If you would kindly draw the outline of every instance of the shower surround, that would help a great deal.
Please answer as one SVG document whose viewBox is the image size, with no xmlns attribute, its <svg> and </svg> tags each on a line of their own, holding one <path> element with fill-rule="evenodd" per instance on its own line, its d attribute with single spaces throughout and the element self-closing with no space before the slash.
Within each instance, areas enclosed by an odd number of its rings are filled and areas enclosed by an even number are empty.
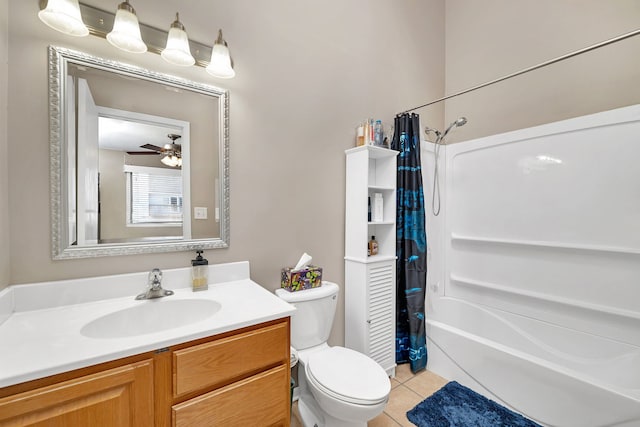
<svg viewBox="0 0 640 427">
<path fill-rule="evenodd" d="M 613 110 L 447 146 L 439 153 L 443 199 L 442 213 L 436 217 L 427 209 L 427 232 L 430 244 L 427 302 L 428 369 L 444 377 L 458 381 L 544 425 L 568 427 L 640 426 L 640 165 L 640 105 Z M 424 143 L 425 200 L 430 200 L 434 145 Z"/>
</svg>

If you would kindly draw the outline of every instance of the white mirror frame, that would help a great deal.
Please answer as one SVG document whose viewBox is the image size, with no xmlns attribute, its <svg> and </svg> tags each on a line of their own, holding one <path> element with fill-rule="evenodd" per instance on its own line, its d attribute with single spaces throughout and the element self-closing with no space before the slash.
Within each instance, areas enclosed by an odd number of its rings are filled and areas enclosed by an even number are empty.
<svg viewBox="0 0 640 427">
<path fill-rule="evenodd" d="M 176 77 L 151 71 L 116 61 L 108 60 L 80 52 L 55 46 L 49 46 L 49 109 L 51 229 L 52 259 L 64 259 L 181 251 L 191 251 L 199 249 L 225 248 L 229 246 L 230 233 L 229 182 L 229 94 L 226 90 Z M 132 77 L 160 83 L 189 91 L 197 92 L 217 98 L 218 104 L 220 131 L 218 135 L 220 182 L 211 184 L 212 190 L 218 184 L 220 193 L 220 237 L 216 238 L 146 242 L 101 244 L 76 247 L 68 243 L 67 198 L 66 153 L 67 114 L 65 103 L 67 64 L 70 62 L 113 72 Z"/>
</svg>

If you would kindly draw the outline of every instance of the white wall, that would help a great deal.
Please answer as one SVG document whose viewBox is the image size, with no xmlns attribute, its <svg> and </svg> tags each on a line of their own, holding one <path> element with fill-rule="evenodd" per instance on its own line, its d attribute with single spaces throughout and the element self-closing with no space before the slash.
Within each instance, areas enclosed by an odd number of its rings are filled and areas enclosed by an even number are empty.
<svg viewBox="0 0 640 427">
<path fill-rule="evenodd" d="M 0 0 L 0 243 L 0 285 L 0 289 L 4 288 L 9 282 L 10 278 L 9 253 L 10 255 L 9 234 L 9 177 L 7 153 L 8 148 L 7 129 L 7 118 L 8 60 L 8 0 Z"/>
<path fill-rule="evenodd" d="M 533 1 L 487 0 L 481 2 L 465 0 L 446 0 L 446 93 L 451 94 L 526 68 L 639 28 L 640 16 L 640 3 L 636 0 L 614 0 L 605 2 L 598 0 L 539 0 Z M 640 35 L 626 40 L 453 99 L 446 103 L 446 124 L 461 116 L 467 116 L 469 123 L 448 136 L 448 142 L 461 141 L 640 103 Z"/>
<path fill-rule="evenodd" d="M 171 268 L 188 266 L 194 254 L 186 252 L 93 259 L 51 261 L 50 252 L 48 116 L 47 103 L 47 45 L 54 44 L 227 88 L 230 92 L 231 243 L 229 249 L 206 251 L 210 263 L 250 260 L 254 280 L 271 290 L 279 286 L 279 268 L 295 263 L 304 250 L 312 255 L 328 280 L 344 283 L 344 150 L 353 146 L 356 123 L 370 116 L 391 121 L 395 113 L 420 103 L 424 99 L 442 96 L 444 85 L 444 0 L 355 0 L 349 1 L 273 0 L 266 2 L 247 0 L 228 1 L 218 0 L 169 1 L 139 0 L 133 2 L 141 21 L 158 27 L 168 27 L 177 9 L 191 39 L 211 44 L 222 27 L 234 58 L 237 76 L 232 80 L 215 80 L 198 67 L 185 69 L 169 66 L 156 54 L 135 55 L 118 52 L 104 40 L 94 37 L 77 39 L 54 32 L 37 19 L 37 1 L 9 0 L 9 128 L 10 180 L 11 262 L 10 283 L 21 283 L 148 270 L 154 267 Z M 341 343 L 344 325 L 341 302 L 331 341 Z M 428 121 L 442 122 L 442 108 L 428 112 Z M 88 4 L 105 7 L 103 1 L 91 0 Z M 0 201 L 7 199 L 0 189 Z"/>
</svg>

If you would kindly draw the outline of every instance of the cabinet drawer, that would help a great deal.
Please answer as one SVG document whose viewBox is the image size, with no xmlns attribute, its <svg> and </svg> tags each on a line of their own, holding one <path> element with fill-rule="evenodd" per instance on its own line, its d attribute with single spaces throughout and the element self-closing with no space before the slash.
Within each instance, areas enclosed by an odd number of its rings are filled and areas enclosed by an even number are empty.
<svg viewBox="0 0 640 427">
<path fill-rule="evenodd" d="M 172 410 L 173 427 L 200 426 L 223 426 L 227 427 L 240 426 L 288 426 L 290 418 L 289 410 L 290 404 L 289 400 L 288 365 L 281 365 L 267 371 L 229 385 L 174 406 Z"/>
<path fill-rule="evenodd" d="M 185 349 L 175 351 L 173 355 L 174 372 L 173 387 L 175 397 L 205 388 L 219 386 L 240 379 L 289 360 L 289 333 L 288 320 L 276 324 L 249 331 Z"/>
</svg>

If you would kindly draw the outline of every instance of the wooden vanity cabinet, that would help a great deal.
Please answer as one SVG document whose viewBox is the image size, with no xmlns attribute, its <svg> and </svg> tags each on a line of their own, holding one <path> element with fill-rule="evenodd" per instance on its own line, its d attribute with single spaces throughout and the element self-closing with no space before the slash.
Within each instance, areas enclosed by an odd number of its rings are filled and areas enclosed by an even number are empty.
<svg viewBox="0 0 640 427">
<path fill-rule="evenodd" d="M 290 426 L 290 376 L 289 317 L 119 360 L 0 389 L 0 427 L 11 426 L 137 426 L 179 427 L 194 426 Z"/>
</svg>

